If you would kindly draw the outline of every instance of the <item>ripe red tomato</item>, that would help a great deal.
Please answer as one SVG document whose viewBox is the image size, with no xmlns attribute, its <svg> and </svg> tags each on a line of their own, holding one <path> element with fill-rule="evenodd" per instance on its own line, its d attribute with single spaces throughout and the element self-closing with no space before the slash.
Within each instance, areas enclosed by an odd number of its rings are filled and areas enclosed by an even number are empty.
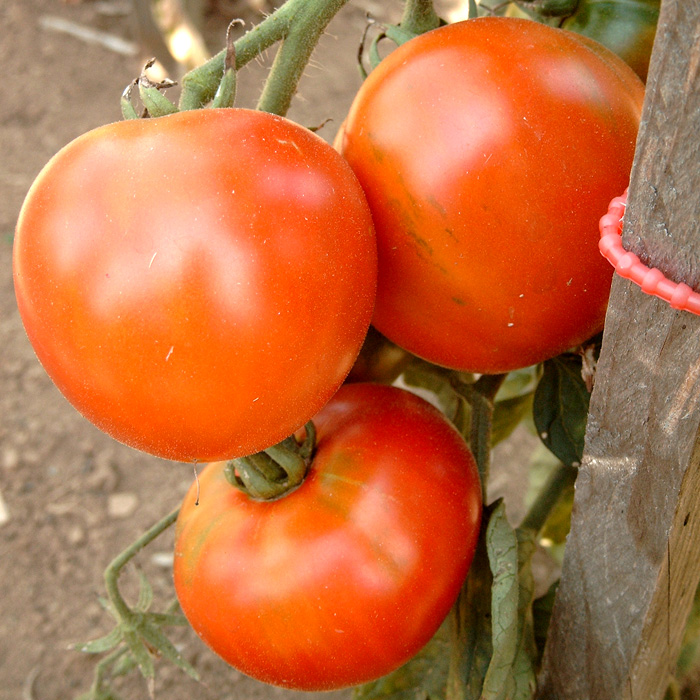
<svg viewBox="0 0 700 700">
<path fill-rule="evenodd" d="M 473 372 L 498 373 L 538 363 L 586 340 L 602 328 L 612 273 L 597 251 L 597 221 L 613 196 L 628 185 L 644 91 L 642 82 L 617 56 L 586 38 L 527 20 L 490 17 L 444 26 L 405 43 L 385 58 L 366 80 L 352 104 L 341 138 L 341 150 L 364 187 L 374 219 L 379 249 L 379 287 L 373 324 L 394 343 L 436 364 Z"/>
<path fill-rule="evenodd" d="M 31 188 L 18 219 L 14 248 L 14 277 L 18 305 L 29 337 L 44 368 L 73 405 L 100 428 L 122 442 L 163 457 L 184 461 L 221 459 L 253 453 L 285 438 L 311 418 L 338 389 L 358 354 L 372 314 L 376 284 L 376 246 L 368 205 L 352 171 L 332 148 L 309 131 L 285 119 L 265 113 L 234 109 L 189 111 L 162 118 L 120 122 L 101 127 L 71 142 L 50 161 Z"/>
<path fill-rule="evenodd" d="M 224 475 L 225 462 L 206 466 L 199 481 L 199 506 L 195 505 L 197 486 L 193 485 L 185 499 L 176 526 L 174 580 L 182 610 L 200 637 L 232 666 L 264 682 L 304 690 L 328 690 L 365 682 L 390 672 L 413 656 L 433 636 L 458 594 L 476 548 L 481 510 L 481 489 L 474 461 L 463 439 L 436 409 L 419 397 L 394 387 L 366 384 L 344 385 L 314 420 L 318 431 L 317 449 L 304 482 L 298 489 L 276 501 L 254 501 L 228 484 Z"/>
</svg>

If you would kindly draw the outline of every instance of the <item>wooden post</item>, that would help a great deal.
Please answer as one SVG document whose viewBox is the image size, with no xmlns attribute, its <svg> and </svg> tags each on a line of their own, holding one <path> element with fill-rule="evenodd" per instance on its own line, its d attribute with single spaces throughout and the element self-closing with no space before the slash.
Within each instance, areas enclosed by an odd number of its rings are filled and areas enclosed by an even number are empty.
<svg viewBox="0 0 700 700">
<path fill-rule="evenodd" d="M 589 415 L 584 459 L 577 480 L 571 530 L 538 687 L 540 700 L 655 700 L 663 696 L 674 668 L 687 616 L 700 575 L 700 318 L 642 293 L 637 286 L 616 276 L 613 284 L 603 344 Z M 623 243 L 648 265 L 658 267 L 670 278 L 700 290 L 700 0 L 663 0 L 630 188 Z"/>
</svg>

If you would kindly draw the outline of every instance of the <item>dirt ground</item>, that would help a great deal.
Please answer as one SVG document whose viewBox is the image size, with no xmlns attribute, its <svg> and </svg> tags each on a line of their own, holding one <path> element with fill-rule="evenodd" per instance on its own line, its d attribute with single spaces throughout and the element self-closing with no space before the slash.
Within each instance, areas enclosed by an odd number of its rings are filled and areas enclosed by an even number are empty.
<svg viewBox="0 0 700 700">
<path fill-rule="evenodd" d="M 110 619 L 98 604 L 104 567 L 123 547 L 180 502 L 193 477 L 191 467 L 154 458 L 120 445 L 93 427 L 66 402 L 42 370 L 27 340 L 16 308 L 11 275 L 12 233 L 24 195 L 39 170 L 57 150 L 84 131 L 120 118 L 119 95 L 138 73 L 145 55 L 127 56 L 44 27 L 41 18 L 53 15 L 133 41 L 134 34 L 126 0 L 69 2 L 61 0 L 0 0 L 0 61 L 4 77 L 0 119 L 0 700 L 70 700 L 90 686 L 94 659 L 69 649 L 70 645 L 101 636 L 111 629 Z M 309 68 L 290 116 L 307 126 L 334 119 L 320 134 L 331 140 L 360 82 L 354 61 L 367 10 L 379 19 L 399 19 L 400 1 L 354 0 L 330 26 Z M 177 699 L 282 698 L 317 697 L 264 686 L 237 673 L 208 651 L 192 632 L 184 629 L 177 638 L 186 657 L 196 666 L 205 681 L 201 686 L 164 662 L 157 663 L 156 696 Z M 166 534 L 138 559 L 154 587 L 161 610 L 173 595 L 169 561 L 173 533 Z M 225 25 L 239 10 L 250 22 L 256 15 L 231 0 L 220 0 L 221 13 L 208 17 L 207 34 L 216 50 L 222 45 Z M 238 106 L 254 106 L 266 62 L 262 60 L 242 77 Z M 149 697 L 144 683 L 136 675 L 117 686 L 123 696 L 132 700 Z M 134 592 L 136 576 L 132 568 L 123 578 L 125 590 Z M 347 691 L 323 695 L 329 698 L 349 698 Z"/>
</svg>

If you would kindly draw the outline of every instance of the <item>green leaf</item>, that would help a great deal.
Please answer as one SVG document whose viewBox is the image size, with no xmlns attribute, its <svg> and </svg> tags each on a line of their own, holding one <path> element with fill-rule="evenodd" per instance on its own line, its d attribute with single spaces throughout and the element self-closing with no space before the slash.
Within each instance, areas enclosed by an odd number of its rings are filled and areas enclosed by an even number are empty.
<svg viewBox="0 0 700 700">
<path fill-rule="evenodd" d="M 353 700 L 377 700 L 381 699 L 402 700 L 444 700 L 449 663 L 449 647 L 451 635 L 451 621 L 448 617 L 428 644 L 411 660 L 396 671 L 376 681 L 354 688 Z"/>
<path fill-rule="evenodd" d="M 533 400 L 534 400 L 533 394 L 527 394 L 495 402 L 494 410 L 492 420 L 492 429 L 491 444 L 493 446 L 503 441 L 509 437 L 520 423 L 532 413 Z"/>
<path fill-rule="evenodd" d="M 492 577 L 486 547 L 483 527 L 467 578 L 451 615 L 453 619 L 453 630 L 448 681 L 448 696 L 456 700 L 471 700 L 479 698 L 484 680 L 492 653 L 491 624 L 491 589 Z M 485 508 L 484 519 L 486 520 L 489 511 Z"/>
<path fill-rule="evenodd" d="M 531 607 L 533 597 L 534 583 L 531 570 L 531 561 L 535 546 L 533 533 L 523 531 L 515 532 L 506 519 L 505 506 L 501 500 L 496 506 L 489 520 L 486 532 L 486 542 L 490 565 L 493 576 L 492 595 L 492 634 L 493 652 L 483 684 L 481 700 L 530 700 L 535 686 L 535 671 L 534 666 L 536 654 Z"/>
<path fill-rule="evenodd" d="M 516 535 L 506 519 L 504 502 L 500 501 L 490 517 L 486 532 L 486 544 L 493 580 L 491 593 L 492 597 L 492 635 L 493 651 L 483 685 L 482 697 L 486 700 L 500 700 L 506 697 L 507 683 L 517 650 L 518 572 L 518 552 Z"/>
<path fill-rule="evenodd" d="M 535 393 L 533 409 L 533 417 L 539 436 L 548 449 L 564 463 L 571 466 L 579 466 L 582 458 L 590 395 L 581 376 L 582 360 L 579 355 L 565 354 L 544 363 L 544 372 Z"/>
<path fill-rule="evenodd" d="M 513 687 L 510 696 L 510 700 L 532 700 L 536 685 L 536 670 L 539 661 L 534 632 L 534 624 L 532 608 L 534 596 L 534 577 L 532 571 L 532 558 L 536 549 L 535 537 L 534 533 L 517 529 L 516 533 L 518 544 L 518 571 L 519 591 L 518 614 L 518 645 L 512 673 Z"/>
</svg>

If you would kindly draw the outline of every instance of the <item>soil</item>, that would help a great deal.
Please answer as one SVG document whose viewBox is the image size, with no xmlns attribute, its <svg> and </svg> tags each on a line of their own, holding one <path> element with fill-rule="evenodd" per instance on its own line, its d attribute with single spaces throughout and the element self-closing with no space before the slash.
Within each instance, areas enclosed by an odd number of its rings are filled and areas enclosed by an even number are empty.
<svg viewBox="0 0 700 700">
<path fill-rule="evenodd" d="M 34 177 L 55 152 L 78 135 L 101 124 L 120 119 L 119 95 L 139 72 L 147 53 L 124 55 L 41 25 L 42 16 L 59 17 L 133 41 L 135 36 L 127 1 L 2 0 L 0 7 L 0 61 L 5 79 L 0 107 L 0 464 L 0 700 L 70 700 L 89 688 L 96 659 L 70 649 L 71 645 L 99 637 L 111 630 L 110 618 L 98 603 L 103 590 L 102 573 L 109 561 L 149 526 L 178 505 L 193 478 L 191 466 L 159 460 L 116 443 L 81 417 L 55 388 L 39 364 L 24 333 L 15 302 L 11 272 L 12 239 L 19 208 Z M 320 133 L 331 141 L 361 80 L 354 61 L 368 12 L 380 20 L 399 19 L 401 2 L 354 0 L 333 22 L 307 70 L 290 116 L 309 126 L 333 119 Z M 190 629 L 183 629 L 175 636 L 180 649 L 205 680 L 200 685 L 166 662 L 157 661 L 155 695 L 172 699 L 279 698 L 284 699 L 321 697 L 272 688 L 242 676 L 207 650 Z M 170 570 L 172 532 L 166 533 L 137 559 L 154 588 L 155 609 L 163 609 L 174 596 Z M 226 24 L 236 15 L 257 22 L 261 15 L 239 1 L 221 0 L 206 19 L 205 34 L 215 51 L 223 44 Z M 238 105 L 253 107 L 269 60 L 262 56 L 241 78 Z M 149 690 L 137 673 L 115 684 L 121 696 L 132 700 L 147 699 Z M 134 566 L 122 576 L 123 589 L 133 597 L 138 584 Z M 322 696 L 329 698 L 350 698 L 349 690 Z"/>
</svg>

